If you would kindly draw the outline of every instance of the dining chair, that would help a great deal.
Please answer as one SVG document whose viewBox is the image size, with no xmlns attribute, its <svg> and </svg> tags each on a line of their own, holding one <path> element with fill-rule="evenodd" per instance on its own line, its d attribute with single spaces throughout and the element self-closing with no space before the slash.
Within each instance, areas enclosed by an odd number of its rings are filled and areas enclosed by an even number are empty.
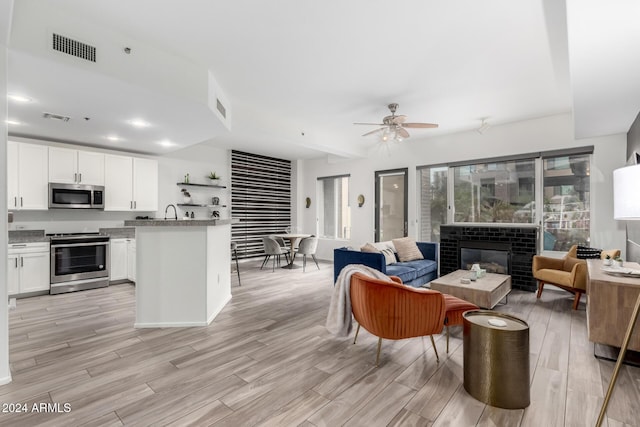
<svg viewBox="0 0 640 427">
<path fill-rule="evenodd" d="M 266 265 L 269 259 L 273 256 L 273 260 L 272 271 L 276 271 L 275 270 L 276 261 L 279 267 L 280 265 L 280 259 L 281 255 L 285 255 L 286 259 L 288 260 L 289 249 L 282 248 L 274 238 L 270 236 L 263 237 L 263 242 L 265 254 L 265 258 L 261 266 L 261 269 Z"/>
<path fill-rule="evenodd" d="M 296 254 L 303 254 L 303 272 L 305 272 L 306 264 L 306 256 L 310 254 L 319 270 L 319 266 L 315 254 L 317 249 L 318 241 L 318 237 L 308 237 L 300 240 Z"/>
</svg>

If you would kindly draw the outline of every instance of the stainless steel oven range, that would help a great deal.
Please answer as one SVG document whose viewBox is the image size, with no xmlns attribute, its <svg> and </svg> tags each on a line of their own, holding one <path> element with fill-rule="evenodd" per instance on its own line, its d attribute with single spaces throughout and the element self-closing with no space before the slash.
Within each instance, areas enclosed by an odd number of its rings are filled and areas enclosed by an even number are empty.
<svg viewBox="0 0 640 427">
<path fill-rule="evenodd" d="M 51 259 L 50 294 L 56 294 L 109 286 L 109 237 L 93 233 L 70 233 L 68 234 L 49 234 L 51 242 Z"/>
</svg>

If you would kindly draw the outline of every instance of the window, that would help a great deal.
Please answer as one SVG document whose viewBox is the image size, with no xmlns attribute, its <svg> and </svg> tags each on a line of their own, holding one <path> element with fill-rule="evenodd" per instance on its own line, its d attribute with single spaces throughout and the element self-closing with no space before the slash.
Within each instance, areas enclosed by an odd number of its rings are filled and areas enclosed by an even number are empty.
<svg viewBox="0 0 640 427">
<path fill-rule="evenodd" d="M 450 223 L 480 223 L 529 224 L 541 226 L 540 243 L 544 250 L 566 251 L 574 244 L 590 245 L 590 164 L 593 147 L 581 147 L 573 149 L 542 152 L 469 163 L 460 162 L 448 165 L 417 167 L 419 238 L 425 241 L 440 242 L 440 225 Z"/>
<path fill-rule="evenodd" d="M 533 223 L 535 218 L 531 207 L 535 197 L 534 185 L 535 169 L 535 159 L 530 159 L 488 163 L 483 163 L 453 167 L 454 175 L 454 222 L 501 223 Z"/>
<path fill-rule="evenodd" d="M 441 167 L 419 168 L 418 175 L 419 182 L 418 187 L 420 192 L 419 197 L 420 239 L 423 241 L 440 242 L 440 224 L 447 224 L 447 181 L 448 167 L 445 166 Z"/>
<path fill-rule="evenodd" d="M 588 245 L 590 233 L 590 160 L 588 154 L 546 158 L 543 165 L 543 218 L 544 250 L 566 251 L 574 244 Z"/>
<path fill-rule="evenodd" d="M 317 224 L 317 235 L 322 238 L 345 239 L 350 239 L 350 217 L 349 194 L 349 176 L 330 177 L 318 178 L 317 184 L 318 204 L 317 213 L 318 217 Z"/>
</svg>

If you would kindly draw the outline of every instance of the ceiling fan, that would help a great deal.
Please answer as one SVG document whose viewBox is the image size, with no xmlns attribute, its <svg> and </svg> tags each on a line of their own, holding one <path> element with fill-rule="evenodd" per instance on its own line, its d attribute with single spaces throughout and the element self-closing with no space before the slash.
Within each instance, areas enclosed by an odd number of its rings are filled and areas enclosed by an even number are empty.
<svg viewBox="0 0 640 427">
<path fill-rule="evenodd" d="M 385 142 L 390 140 L 399 142 L 406 138 L 410 137 L 410 135 L 406 128 L 437 128 L 439 124 L 425 123 L 407 123 L 405 122 L 407 118 L 405 115 L 396 115 L 395 113 L 398 107 L 397 103 L 388 104 L 391 115 L 384 117 L 381 123 L 353 123 L 356 125 L 361 125 L 382 126 L 377 129 L 367 132 L 361 136 L 366 136 L 382 132 L 381 136 L 381 140 Z"/>
</svg>

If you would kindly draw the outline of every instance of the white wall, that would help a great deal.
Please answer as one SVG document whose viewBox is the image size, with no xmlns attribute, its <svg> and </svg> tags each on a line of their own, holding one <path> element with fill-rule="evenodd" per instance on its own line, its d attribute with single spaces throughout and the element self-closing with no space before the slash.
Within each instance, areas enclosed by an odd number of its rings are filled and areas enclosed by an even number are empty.
<svg viewBox="0 0 640 427">
<path fill-rule="evenodd" d="M 412 131 L 412 138 L 391 147 L 389 153 L 377 150 L 375 138 L 371 140 L 372 148 L 368 158 L 333 162 L 322 159 L 298 161 L 298 167 L 303 171 L 297 201 L 308 197 L 316 201 L 316 177 L 351 173 L 350 185 L 351 223 L 351 241 L 320 240 L 317 256 L 332 261 L 334 248 L 348 245 L 357 246 L 374 239 L 374 171 L 380 170 L 409 167 L 408 188 L 409 199 L 408 204 L 409 236 L 417 238 L 417 189 L 416 166 L 550 150 L 593 145 L 594 151 L 591 175 L 593 208 L 591 244 L 598 247 L 625 249 L 624 228 L 613 220 L 612 201 L 612 171 L 626 163 L 626 135 L 622 134 L 603 137 L 577 140 L 573 139 L 573 125 L 571 115 L 567 113 L 492 127 L 482 135 L 473 131 L 435 137 L 419 139 L 420 130 Z M 315 233 L 316 209 L 302 209 L 302 226 L 304 232 Z M 359 194 L 363 194 L 366 200 L 364 206 L 358 209 L 356 199 Z"/>
<path fill-rule="evenodd" d="M 219 197 L 221 206 L 226 204 L 226 208 L 219 207 L 220 218 L 230 218 L 231 191 L 230 160 L 230 151 L 212 147 L 203 143 L 158 158 L 159 166 L 159 197 L 157 217 L 164 217 L 165 207 L 170 204 L 182 203 L 182 195 L 176 183 L 183 182 L 185 173 L 190 173 L 190 183 L 210 184 L 206 176 L 213 171 L 221 177 L 219 185 L 226 186 L 226 189 L 219 189 L 203 187 L 192 187 L 188 188 L 194 203 L 210 204 L 213 196 Z M 179 219 L 183 216 L 185 211 L 195 212 L 195 217 L 201 219 L 208 219 L 213 209 L 207 208 L 182 208 L 176 206 Z M 174 211 L 170 209 L 168 215 L 172 215 Z"/>
<path fill-rule="evenodd" d="M 8 43 L 13 5 L 13 1 L 0 2 L 0 164 L 2 172 L 0 174 L 0 261 L 0 309 L 0 385 L 11 381 L 9 364 L 8 329 L 7 282 L 7 265 L 5 261 L 7 257 L 7 174 L 6 144 L 8 131 L 6 122 L 7 116 L 7 81 L 8 59 Z"/>
<path fill-rule="evenodd" d="M 190 173 L 190 183 L 209 183 L 205 177 L 213 170 L 222 177 L 220 185 L 230 186 L 230 156 L 229 151 L 212 147 L 203 143 L 161 156 L 145 156 L 157 159 L 159 179 L 158 212 L 111 212 L 87 210 L 14 211 L 14 223 L 9 225 L 9 230 L 30 229 L 44 229 L 47 233 L 62 232 L 85 232 L 96 231 L 101 227 L 122 227 L 125 220 L 132 219 L 139 215 L 154 217 L 163 217 L 166 205 L 182 203 L 182 195 L 176 182 L 182 182 L 186 173 Z M 230 189 L 219 189 L 194 187 L 191 193 L 195 202 L 209 203 L 212 196 L 219 196 L 221 204 L 230 205 Z M 15 141 L 96 151 L 129 155 L 129 153 L 91 148 L 18 137 L 10 137 Z M 195 212 L 196 218 L 209 218 L 211 210 L 206 208 L 183 209 L 177 207 L 178 218 L 181 218 L 186 210 Z M 220 209 L 221 218 L 228 218 L 230 211 L 229 207 Z M 134 157 L 142 157 L 134 153 Z"/>
</svg>

